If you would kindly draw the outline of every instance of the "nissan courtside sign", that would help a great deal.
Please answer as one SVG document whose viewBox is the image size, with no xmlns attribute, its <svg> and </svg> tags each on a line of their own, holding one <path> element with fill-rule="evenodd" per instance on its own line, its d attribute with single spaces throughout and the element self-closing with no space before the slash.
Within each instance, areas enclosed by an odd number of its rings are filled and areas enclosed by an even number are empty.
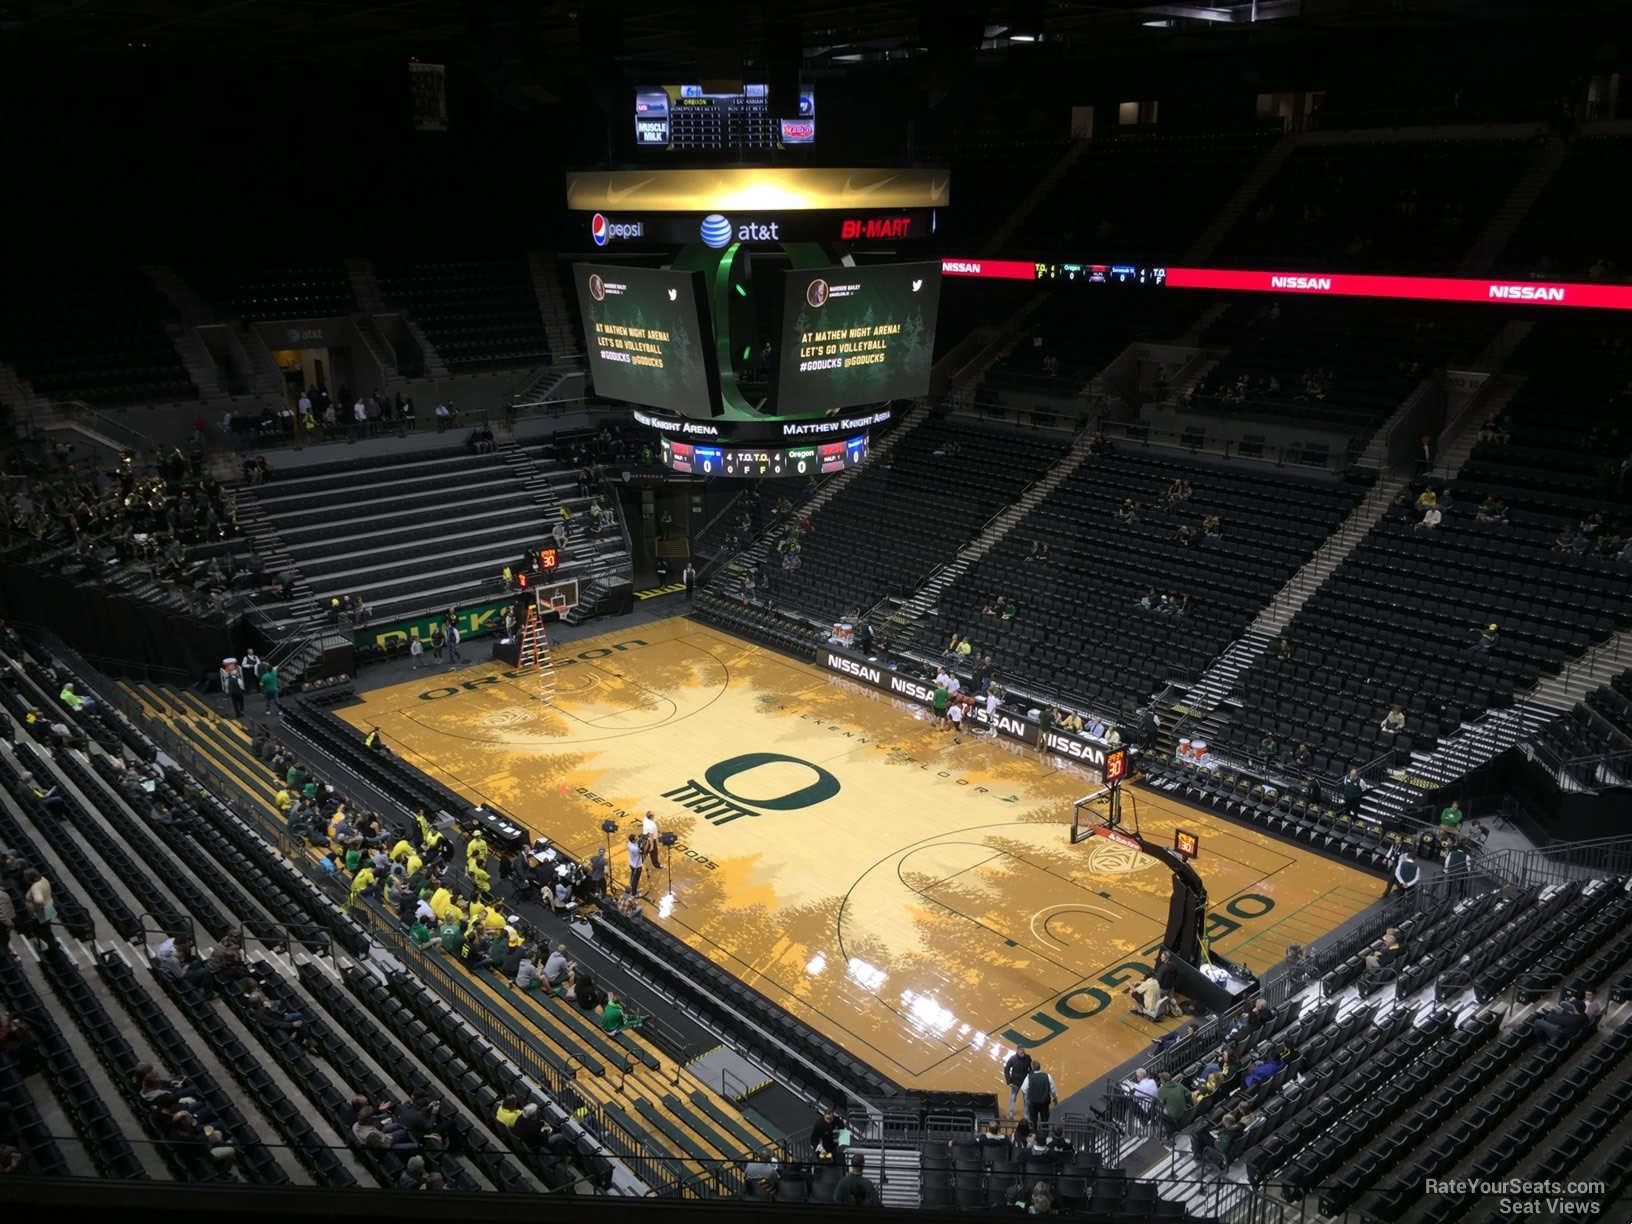
<svg viewBox="0 0 1632 1224">
<path fill-rule="evenodd" d="M 817 663 L 829 670 L 888 694 L 926 708 L 933 705 L 934 684 L 833 649 L 823 649 Z M 1053 754 L 1067 757 L 1104 776 L 1108 745 L 1076 735 L 1050 731 L 1043 738 L 1046 749 Z M 1033 747 L 1039 746 L 1040 727 L 1029 718 L 999 711 L 989 721 L 982 701 L 968 708 L 966 721 L 987 728 L 993 723 L 998 734 Z"/>
</svg>

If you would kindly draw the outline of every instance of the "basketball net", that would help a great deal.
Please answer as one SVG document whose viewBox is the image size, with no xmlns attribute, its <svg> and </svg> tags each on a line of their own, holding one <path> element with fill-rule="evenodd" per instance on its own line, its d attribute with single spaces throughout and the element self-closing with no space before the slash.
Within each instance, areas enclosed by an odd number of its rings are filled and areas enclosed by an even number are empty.
<svg viewBox="0 0 1632 1224">
<path fill-rule="evenodd" d="M 536 604 L 527 608 L 521 631 L 520 642 L 519 665 L 522 670 L 533 669 L 538 674 L 540 698 L 546 701 L 553 699 L 555 674 L 551 660 L 547 633 L 538 615 Z"/>
</svg>

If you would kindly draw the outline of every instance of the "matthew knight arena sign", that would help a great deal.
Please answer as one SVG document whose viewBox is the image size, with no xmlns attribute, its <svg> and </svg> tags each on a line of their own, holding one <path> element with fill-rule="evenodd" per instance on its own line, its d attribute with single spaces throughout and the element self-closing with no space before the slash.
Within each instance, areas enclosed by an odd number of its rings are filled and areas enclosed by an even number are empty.
<svg viewBox="0 0 1632 1224">
<path fill-rule="evenodd" d="M 819 665 L 854 680 L 919 706 L 929 707 L 933 704 L 934 684 L 868 661 L 862 657 L 824 648 L 817 657 Z M 1049 752 L 1070 758 L 1103 778 L 1108 744 L 1076 735 L 1049 731 L 1046 737 L 1046 746 Z M 1032 747 L 1039 747 L 1040 725 L 1028 718 L 1000 711 L 995 716 L 997 733 Z M 969 711 L 965 720 L 978 727 L 986 727 L 988 722 L 983 704 L 976 704 Z"/>
</svg>

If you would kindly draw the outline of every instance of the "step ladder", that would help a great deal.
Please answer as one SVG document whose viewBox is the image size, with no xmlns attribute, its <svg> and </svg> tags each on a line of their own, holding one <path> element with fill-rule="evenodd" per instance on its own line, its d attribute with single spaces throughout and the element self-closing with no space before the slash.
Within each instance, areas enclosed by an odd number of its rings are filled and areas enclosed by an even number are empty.
<svg viewBox="0 0 1632 1224">
<path fill-rule="evenodd" d="M 537 606 L 533 605 L 527 608 L 520 634 L 519 668 L 524 671 L 530 669 L 537 672 L 539 679 L 538 698 L 546 702 L 553 701 L 555 693 L 555 670 L 551 659 L 548 636 L 543 624 L 538 615 Z"/>
</svg>

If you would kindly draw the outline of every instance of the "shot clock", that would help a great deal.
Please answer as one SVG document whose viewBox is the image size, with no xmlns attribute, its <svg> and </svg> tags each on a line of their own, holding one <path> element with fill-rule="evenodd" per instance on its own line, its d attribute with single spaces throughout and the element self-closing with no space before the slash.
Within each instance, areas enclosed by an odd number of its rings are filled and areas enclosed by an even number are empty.
<svg viewBox="0 0 1632 1224">
<path fill-rule="evenodd" d="M 662 461 L 670 470 L 691 475 L 760 478 L 798 477 L 835 473 L 858 463 L 868 454 L 868 437 L 862 434 L 842 441 L 781 447 L 718 445 L 700 445 L 676 441 L 666 437 L 660 440 Z"/>
</svg>

